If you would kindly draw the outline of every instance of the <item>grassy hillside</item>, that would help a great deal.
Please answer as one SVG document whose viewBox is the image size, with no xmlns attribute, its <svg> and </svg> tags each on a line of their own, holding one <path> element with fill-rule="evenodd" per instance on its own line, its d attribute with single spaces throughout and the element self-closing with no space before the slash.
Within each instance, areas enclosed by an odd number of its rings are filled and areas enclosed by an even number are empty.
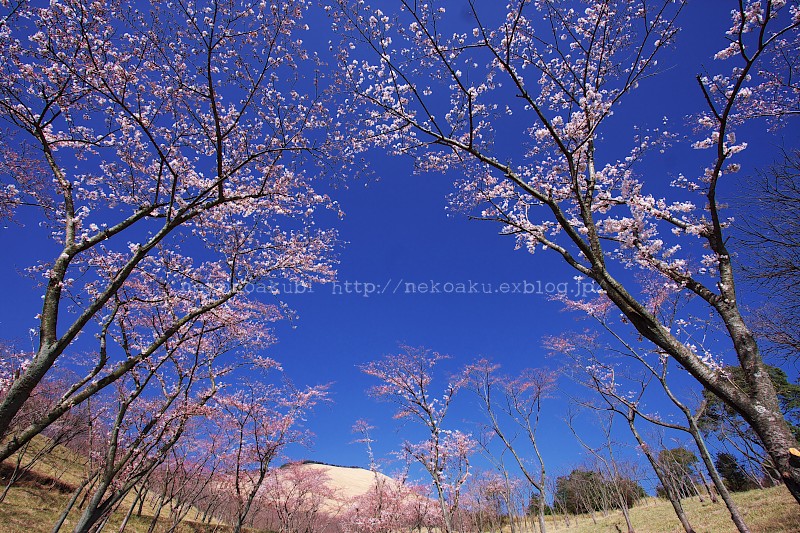
<svg viewBox="0 0 800 533">
<path fill-rule="evenodd" d="M 35 473 L 14 486 L 0 506 L 0 533 L 47 533 L 70 498 L 70 488 L 78 483 L 85 468 L 83 459 L 60 447 L 37 464 Z M 733 494 L 753 533 L 800 532 L 800 507 L 783 486 L 770 489 Z M 631 510 L 631 517 L 637 533 L 682 532 L 669 502 L 651 497 Z M 604 517 L 598 512 L 594 521 L 589 515 L 571 516 L 567 525 L 565 518 L 557 515 L 547 517 L 548 532 L 597 533 L 627 531 L 621 513 L 615 512 Z M 697 533 L 723 533 L 736 531 L 723 504 L 693 500 L 684 500 L 684 507 Z M 369 487 L 373 477 L 372 473 L 363 469 L 339 467 L 310 463 L 306 468 L 324 471 L 331 485 L 342 495 L 350 496 L 361 493 Z M 225 532 L 231 529 L 220 525 L 210 526 L 191 521 L 195 514 L 193 510 L 177 531 L 184 533 L 211 531 Z M 145 504 L 141 518 L 133 515 L 125 531 L 133 533 L 146 533 L 151 522 L 152 510 Z M 124 504 L 104 529 L 108 532 L 117 532 L 130 503 Z M 70 531 L 78 514 L 74 512 L 61 531 Z M 160 521 L 157 531 L 164 531 L 170 526 L 165 518 Z M 528 529 L 519 526 L 518 533 L 528 533 Z M 508 526 L 502 533 L 510 533 Z"/>
<path fill-rule="evenodd" d="M 734 498 L 743 513 L 747 523 L 753 533 L 789 533 L 800 532 L 800 508 L 784 486 L 761 490 L 756 490 L 733 494 Z M 631 509 L 631 519 L 637 533 L 662 533 L 683 531 L 670 504 L 665 500 L 651 498 Z M 722 502 L 714 504 L 707 500 L 701 503 L 696 498 L 682 502 L 692 525 L 697 533 L 724 533 L 737 531 L 732 522 L 726 508 Z M 571 518 L 570 528 L 566 526 L 563 517 L 547 517 L 548 532 L 597 533 L 627 531 L 621 512 L 616 512 L 604 517 L 597 512 L 595 524 L 589 514 Z"/>
<path fill-rule="evenodd" d="M 0 533 L 49 533 L 54 523 L 71 498 L 72 492 L 80 483 L 87 469 L 86 458 L 78 455 L 63 446 L 58 446 L 50 452 L 41 456 L 30 472 L 21 478 L 10 490 L 4 501 L 0 503 Z M 141 517 L 134 514 L 130 519 L 124 531 L 132 533 L 146 533 L 152 521 L 153 510 L 146 501 Z M 118 531 L 122 520 L 132 501 L 130 495 L 106 526 L 105 531 Z M 188 533 L 213 530 L 223 532 L 229 529 L 217 526 L 215 528 L 188 521 L 177 531 Z M 27 453 L 28 457 L 40 453 L 47 444 L 46 438 L 38 435 L 30 444 Z M 71 531 L 80 513 L 74 509 L 61 529 L 62 533 Z M 0 469 L 0 481 L 5 489 L 7 476 L 14 464 L 10 461 L 3 463 Z M 168 520 L 160 520 L 160 527 L 155 531 L 165 531 L 169 526 Z M 195 515 L 190 513 L 189 518 Z"/>
<path fill-rule="evenodd" d="M 0 503 L 0 533 L 49 533 L 58 515 L 68 502 L 70 495 L 39 486 L 29 485 L 12 489 L 4 502 Z M 132 533 L 146 533 L 151 522 L 151 509 L 145 509 L 142 517 L 132 516 L 125 531 Z M 186 522 L 177 529 L 183 533 L 210 531 L 225 532 L 230 528 L 217 526 L 213 527 L 192 522 Z M 108 532 L 117 532 L 124 513 L 119 512 L 114 515 L 104 530 Z M 68 520 L 62 529 L 63 533 L 71 531 L 77 517 L 75 512 L 72 520 Z M 168 521 L 161 519 L 158 531 L 165 531 L 169 525 Z"/>
</svg>

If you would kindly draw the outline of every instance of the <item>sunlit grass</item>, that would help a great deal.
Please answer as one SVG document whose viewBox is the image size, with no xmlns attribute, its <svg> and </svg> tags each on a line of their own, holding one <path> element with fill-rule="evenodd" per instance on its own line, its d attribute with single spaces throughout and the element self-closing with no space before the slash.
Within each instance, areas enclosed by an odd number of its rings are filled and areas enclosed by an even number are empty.
<svg viewBox="0 0 800 533">
<path fill-rule="evenodd" d="M 13 487 L 7 497 L 0 505 L 0 533 L 49 533 L 59 515 L 68 502 L 70 494 L 63 494 L 40 487 Z M 124 531 L 130 533 L 146 533 L 152 521 L 153 510 L 144 505 L 142 516 L 132 515 Z M 176 530 L 181 533 L 196 533 L 208 531 L 226 532 L 232 529 L 224 526 L 202 524 L 185 519 Z M 112 517 L 103 531 L 117 532 L 131 502 L 126 502 Z M 80 513 L 75 509 L 60 530 L 66 533 L 72 531 Z M 166 518 L 160 518 L 155 531 L 160 532 L 166 531 L 171 524 Z M 189 518 L 195 516 L 190 512 Z"/>
<path fill-rule="evenodd" d="M 761 490 L 756 490 L 740 493 L 734 493 L 733 497 L 743 514 L 746 522 L 753 533 L 800 532 L 800 507 L 784 486 Z M 683 532 L 669 501 L 651 498 L 630 510 L 631 521 L 637 533 Z M 703 503 L 694 498 L 685 500 L 682 503 L 691 524 L 697 533 L 724 533 L 737 531 L 723 502 L 713 504 L 706 498 Z M 596 524 L 588 514 L 570 518 L 571 524 L 567 528 L 564 518 L 560 516 L 547 517 L 548 532 L 593 533 L 628 531 L 621 512 L 616 511 L 604 517 L 601 513 L 596 513 Z"/>
<path fill-rule="evenodd" d="M 12 488 L 5 500 L 0 505 L 0 533 L 48 533 L 62 510 L 66 507 L 71 495 L 57 490 L 46 484 L 47 477 L 55 478 L 67 484 L 78 485 L 86 470 L 85 459 L 62 447 L 58 447 L 33 468 L 46 481 L 22 483 Z M 800 532 L 800 507 L 783 486 L 764 490 L 756 490 L 733 495 L 753 533 Z M 629 511 L 636 533 L 683 532 L 669 502 L 665 500 L 648 498 Z M 548 516 L 546 522 L 548 532 L 595 533 L 627 531 L 622 514 L 616 510 L 605 516 L 596 512 L 594 521 L 588 514 L 569 517 L 569 526 L 562 515 Z M 722 501 L 715 504 L 706 499 L 703 503 L 694 498 L 685 500 L 683 504 L 692 525 L 697 533 L 718 533 L 737 532 Z M 142 509 L 142 516 L 132 516 L 125 530 L 131 533 L 146 533 L 152 521 L 153 511 L 148 499 Z M 226 526 L 200 524 L 191 520 L 196 514 L 193 509 L 176 531 L 183 533 L 211 531 L 226 532 L 232 529 Z M 112 517 L 104 530 L 116 532 L 132 502 L 130 494 Z M 66 532 L 71 531 L 80 514 L 75 508 L 62 528 Z M 163 514 L 156 528 L 158 532 L 166 531 L 171 524 Z M 519 533 L 534 532 L 521 524 L 515 529 Z M 42 441 L 33 443 L 37 447 L 44 446 Z M 512 531 L 507 525 L 503 533 Z"/>
</svg>

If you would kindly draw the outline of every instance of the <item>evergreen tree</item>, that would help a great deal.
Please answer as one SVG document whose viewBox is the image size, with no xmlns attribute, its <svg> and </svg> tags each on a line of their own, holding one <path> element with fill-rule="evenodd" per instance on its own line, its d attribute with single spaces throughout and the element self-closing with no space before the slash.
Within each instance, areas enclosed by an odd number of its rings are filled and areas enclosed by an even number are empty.
<svg viewBox="0 0 800 533">
<path fill-rule="evenodd" d="M 755 484 L 746 474 L 743 467 L 735 456 L 729 453 L 723 452 L 717 454 L 715 461 L 715 465 L 729 490 L 735 492 L 749 490 L 757 487 Z"/>
</svg>

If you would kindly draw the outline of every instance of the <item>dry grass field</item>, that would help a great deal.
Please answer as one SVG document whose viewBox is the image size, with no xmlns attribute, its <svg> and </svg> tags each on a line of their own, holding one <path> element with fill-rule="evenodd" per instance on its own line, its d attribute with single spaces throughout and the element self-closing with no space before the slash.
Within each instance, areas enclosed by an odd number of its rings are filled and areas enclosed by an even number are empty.
<svg viewBox="0 0 800 533">
<path fill-rule="evenodd" d="M 0 533 L 45 533 L 50 531 L 58 512 L 67 502 L 69 495 L 37 486 L 23 486 L 12 489 L 5 502 L 0 503 Z M 800 509 L 783 486 L 770 489 L 735 494 L 735 498 L 745 513 L 746 519 L 753 533 L 800 533 Z M 652 499 L 630 510 L 636 533 L 662 533 L 682 531 L 669 504 L 662 500 Z M 723 505 L 694 501 L 683 502 L 696 533 L 724 533 L 736 531 Z M 571 524 L 568 528 L 561 516 L 547 517 L 548 532 L 571 533 L 616 533 L 620 530 L 626 531 L 621 514 L 617 512 L 604 517 L 598 515 L 596 524 L 587 514 L 570 518 Z M 132 533 L 146 533 L 150 522 L 150 516 L 132 516 L 125 531 Z M 229 531 L 225 526 L 208 527 L 188 520 L 178 528 L 178 532 L 193 533 L 207 531 Z M 118 513 L 106 527 L 106 531 L 117 532 L 122 516 Z M 168 526 L 165 520 L 161 532 Z M 67 524 L 63 531 L 70 531 Z M 507 527 L 503 533 L 511 531 Z"/>
<path fill-rule="evenodd" d="M 47 533 L 70 497 L 67 486 L 76 485 L 85 467 L 81 459 L 62 448 L 58 448 L 36 465 L 36 476 L 14 486 L 0 506 L 0 533 Z M 800 507 L 783 486 L 769 489 L 737 493 L 733 495 L 742 510 L 753 533 L 800 533 Z M 665 533 L 682 531 L 669 502 L 650 497 L 631 510 L 631 516 L 636 533 Z M 604 516 L 597 512 L 594 520 L 589 515 L 569 516 L 569 526 L 563 516 L 548 516 L 546 522 L 548 532 L 571 533 L 615 533 L 627 530 L 621 513 L 614 512 Z M 693 499 L 682 502 L 696 533 L 724 533 L 736 531 L 723 504 Z M 349 496 L 362 493 L 369 488 L 374 475 L 366 470 L 314 464 L 306 467 L 324 471 L 338 493 Z M 191 520 L 196 514 L 190 511 L 188 518 L 176 531 L 183 533 L 195 533 L 207 531 L 225 532 L 231 529 L 219 524 L 212 526 L 197 523 Z M 146 533 L 151 523 L 152 510 L 145 505 L 142 517 L 133 516 L 124 530 L 130 533 Z M 107 524 L 104 531 L 117 532 L 127 505 L 123 504 L 120 511 Z M 514 530 L 518 533 L 530 533 L 534 532 L 521 524 Z M 155 531 L 166 531 L 170 525 L 164 519 Z M 76 515 L 63 526 L 62 531 L 70 531 Z M 506 526 L 502 533 L 511 533 L 510 527 Z"/>
<path fill-rule="evenodd" d="M 734 498 L 744 514 L 747 523 L 753 533 L 800 533 L 800 507 L 783 486 L 769 489 L 735 493 Z M 658 533 L 683 532 L 671 506 L 666 500 L 651 498 L 631 509 L 631 519 L 637 533 Z M 697 533 L 736 533 L 736 530 L 723 503 L 700 502 L 696 499 L 682 501 L 691 523 Z M 566 526 L 563 516 L 552 516 L 547 518 L 548 532 L 589 533 L 614 533 L 627 531 L 621 512 L 615 512 L 603 517 L 600 513 L 596 514 L 596 524 L 588 514 L 570 518 L 570 527 Z"/>
</svg>

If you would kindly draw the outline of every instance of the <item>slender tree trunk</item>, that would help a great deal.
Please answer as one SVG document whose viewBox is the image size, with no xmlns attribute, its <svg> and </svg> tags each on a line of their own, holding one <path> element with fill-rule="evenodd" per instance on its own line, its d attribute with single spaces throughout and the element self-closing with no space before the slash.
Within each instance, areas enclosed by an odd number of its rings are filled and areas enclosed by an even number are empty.
<svg viewBox="0 0 800 533">
<path fill-rule="evenodd" d="M 205 523 L 206 519 L 209 515 L 210 510 L 213 504 L 213 502 L 206 506 L 206 507 L 203 513 L 203 515 L 201 519 L 201 523 Z"/>
<path fill-rule="evenodd" d="M 145 502 L 147 494 L 147 489 L 144 487 L 142 487 L 142 492 L 140 496 L 139 501 L 138 507 L 136 513 L 138 517 L 142 516 L 143 506 Z"/>
<path fill-rule="evenodd" d="M 165 495 L 162 494 L 160 498 L 154 513 L 153 519 L 152 519 L 149 527 L 147 533 L 153 533 L 157 524 L 164 505 L 165 499 Z"/>
<path fill-rule="evenodd" d="M 107 512 L 104 517 L 100 523 L 93 531 L 93 533 L 100 533 L 102 532 L 109 521 L 111 516 L 111 512 Z"/>
<path fill-rule="evenodd" d="M 693 416 L 688 415 L 690 433 L 694 439 L 703 462 L 719 494 L 729 511 L 732 520 L 740 533 L 749 533 L 749 529 L 745 522 L 743 517 L 726 486 L 720 476 L 713 462 L 707 447 Z"/>
<path fill-rule="evenodd" d="M 0 496 L 0 504 L 4 501 L 10 489 L 22 474 L 20 472 L 22 460 L 24 455 L 24 451 L 20 451 L 15 462 L 14 471 L 9 475 L 9 480 Z"/>
<path fill-rule="evenodd" d="M 712 490 L 711 484 L 709 484 L 704 475 L 702 471 L 698 471 L 698 474 L 704 487 L 705 487 L 707 493 L 712 503 L 718 503 L 718 499 L 717 495 L 716 490 Z"/>
<path fill-rule="evenodd" d="M 451 516 L 450 517 L 443 491 L 438 480 L 435 479 L 437 491 L 437 495 L 441 510 L 444 529 L 444 533 L 453 533 Z"/>
<path fill-rule="evenodd" d="M 66 520 L 67 517 L 77 501 L 81 493 L 94 477 L 92 476 L 85 479 L 77 489 L 73 493 L 68 503 L 56 521 L 50 533 L 58 533 Z"/>
<path fill-rule="evenodd" d="M 616 494 L 617 501 L 627 526 L 628 533 L 635 533 L 630 517 L 627 502 L 620 485 L 622 479 L 618 472 L 617 467 L 612 455 L 610 458 L 613 469 L 610 473 L 614 476 L 612 483 L 613 490 Z"/>
<path fill-rule="evenodd" d="M 649 447 L 643 439 L 636 428 L 632 416 L 632 409 L 627 418 L 629 427 L 641 449 L 645 455 L 665 490 L 675 513 L 686 533 L 695 533 L 691 525 L 679 499 L 675 493 L 672 484 L 663 473 Z"/>
<path fill-rule="evenodd" d="M 632 524 L 627 506 L 628 505 L 623 505 L 622 511 L 625 522 L 626 522 L 628 533 L 635 533 L 635 529 L 634 529 Z"/>
<path fill-rule="evenodd" d="M 121 523 L 118 533 L 123 533 L 127 525 L 127 524 L 133 513 L 140 497 L 140 492 L 135 492 L 134 499 L 126 514 Z"/>
</svg>

